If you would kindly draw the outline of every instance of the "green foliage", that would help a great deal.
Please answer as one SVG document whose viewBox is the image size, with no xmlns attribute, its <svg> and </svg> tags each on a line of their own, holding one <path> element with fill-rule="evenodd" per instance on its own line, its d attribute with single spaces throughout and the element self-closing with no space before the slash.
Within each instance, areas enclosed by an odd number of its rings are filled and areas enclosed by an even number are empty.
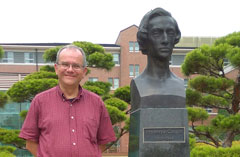
<svg viewBox="0 0 240 157">
<path fill-rule="evenodd" d="M 25 120 L 26 116 L 27 116 L 28 110 L 23 110 L 20 112 L 20 116 L 22 120 Z"/>
<path fill-rule="evenodd" d="M 200 92 L 205 93 L 214 93 L 222 91 L 225 91 L 230 88 L 234 85 L 234 82 L 235 81 L 224 78 L 217 78 L 210 76 L 203 76 L 201 75 L 194 78 L 189 81 L 189 86 Z"/>
<path fill-rule="evenodd" d="M 96 52 L 103 53 L 105 52 L 104 48 L 100 45 L 91 43 L 92 42 L 80 41 L 77 41 L 73 42 L 73 45 L 80 47 L 81 47 L 86 54 L 86 56 L 90 56 L 89 55 L 94 53 Z"/>
<path fill-rule="evenodd" d="M 123 122 L 122 121 L 126 120 L 126 114 L 117 108 L 117 107 L 109 105 L 106 105 L 106 107 L 110 116 L 111 120 L 111 121 L 113 125 L 119 122 Z"/>
<path fill-rule="evenodd" d="M 219 38 L 216 40 L 215 41 L 214 45 L 218 45 L 226 43 L 235 47 L 240 47 L 240 32 L 234 32 L 226 36 Z"/>
<path fill-rule="evenodd" d="M 238 67 L 240 67 L 240 47 L 235 47 L 233 48 L 228 52 L 227 57 L 233 66 Z"/>
<path fill-rule="evenodd" d="M 196 145 L 196 139 L 194 135 L 193 134 L 189 134 L 189 142 L 190 150 L 192 150 Z"/>
<path fill-rule="evenodd" d="M 41 71 L 39 72 L 35 72 L 28 75 L 24 78 L 24 80 L 39 79 L 58 79 L 57 75 L 53 72 Z"/>
<path fill-rule="evenodd" d="M 13 85 L 7 92 L 7 93 L 11 98 L 14 102 L 19 102 L 31 101 L 35 95 L 41 92 L 51 88 L 57 85 L 58 84 L 58 80 L 54 79 L 25 79 L 23 80 L 18 82 Z"/>
<path fill-rule="evenodd" d="M 130 86 L 123 86 L 125 87 L 120 87 L 115 90 L 114 93 L 114 97 L 116 97 L 128 103 L 129 105 L 130 103 L 130 98 L 131 100 L 130 95 Z"/>
<path fill-rule="evenodd" d="M 3 151 L 5 152 L 0 152 L 0 156 L 3 157 L 17 157 L 13 154 L 8 152 Z"/>
<path fill-rule="evenodd" d="M 182 65 L 182 72 L 187 76 L 194 74 L 198 74 L 207 75 L 213 74 L 218 75 L 220 70 L 221 72 L 223 69 L 223 59 L 226 58 L 225 53 L 225 52 L 228 47 L 229 46 L 223 45 L 216 47 L 211 47 L 207 45 L 202 45 L 202 46 L 188 53 L 185 58 L 184 62 Z M 217 50 L 220 50 L 221 53 L 216 53 Z"/>
<path fill-rule="evenodd" d="M 225 107 L 229 107 L 230 102 L 229 102 L 225 99 L 221 97 L 216 96 L 209 94 L 210 95 L 203 96 L 202 99 L 202 106 L 206 106 L 206 107 L 210 106 L 210 107 L 214 106 Z"/>
<path fill-rule="evenodd" d="M 20 148 L 25 148 L 25 140 L 22 139 L 18 137 L 18 136 L 20 132 L 20 130 L 11 130 L 0 128 L 0 142 L 4 144 L 12 144 L 17 147 Z"/>
<path fill-rule="evenodd" d="M 53 48 L 48 49 L 44 52 L 43 57 L 46 62 L 55 62 L 56 60 L 57 53 L 59 50 L 60 49 L 64 46 L 58 46 Z"/>
<path fill-rule="evenodd" d="M 116 64 L 114 64 L 112 55 L 110 54 L 105 53 L 105 52 L 104 48 L 100 45 L 89 42 L 81 41 L 83 42 L 76 41 L 72 44 L 82 48 L 84 50 L 88 64 L 89 67 L 103 68 L 104 69 L 109 70 Z M 59 47 L 51 48 L 45 51 L 44 55 L 43 56 L 45 60 L 46 61 L 55 62 L 56 60 L 56 56 L 58 51 L 62 46 Z"/>
<path fill-rule="evenodd" d="M 219 115 L 215 117 L 212 121 L 212 125 L 216 126 L 222 129 L 227 130 L 237 131 L 240 130 L 240 114 L 236 114 L 234 115 L 227 116 L 221 115 Z"/>
<path fill-rule="evenodd" d="M 128 117 L 125 121 L 125 123 L 124 130 L 129 131 L 130 123 L 130 117 Z"/>
<path fill-rule="evenodd" d="M 40 72 L 44 71 L 51 72 L 55 72 L 54 66 L 46 65 L 44 67 L 43 65 L 40 69 Z"/>
<path fill-rule="evenodd" d="M 123 111 L 127 109 L 128 104 L 124 101 L 118 98 L 111 98 L 106 100 L 103 102 L 107 105 L 113 106 L 118 108 L 119 110 Z"/>
<path fill-rule="evenodd" d="M 198 125 L 195 129 L 199 132 L 203 132 L 211 134 L 215 131 L 214 128 L 215 127 L 201 125 L 199 127 Z"/>
<path fill-rule="evenodd" d="M 8 152 L 12 153 L 17 149 L 15 147 L 9 146 L 0 146 L 0 152 Z"/>
<path fill-rule="evenodd" d="M 1 92 L 0 90 L 0 108 L 3 108 L 6 103 L 7 103 L 8 99 L 8 95 L 4 92 Z"/>
<path fill-rule="evenodd" d="M 85 89 L 90 91 L 96 94 L 101 96 L 102 95 L 106 92 L 102 89 L 96 86 L 86 85 L 81 86 Z"/>
<path fill-rule="evenodd" d="M 202 108 L 196 108 L 198 107 L 191 108 L 193 107 L 187 107 L 188 115 L 188 117 L 189 121 L 196 122 L 194 121 L 205 120 L 208 118 L 208 114 L 206 110 Z"/>
<path fill-rule="evenodd" d="M 4 54 L 4 51 L 2 47 L 0 45 L 0 59 L 3 58 Z"/>
<path fill-rule="evenodd" d="M 194 157 L 239 157 L 240 151 L 240 145 L 236 145 L 228 148 L 224 148 L 222 147 L 216 148 L 211 146 L 205 145 L 200 145 L 202 146 L 197 146 L 191 151 L 191 155 L 189 156 Z"/>
<path fill-rule="evenodd" d="M 104 101 L 113 97 L 113 95 L 111 94 L 107 94 L 102 96 L 102 100 Z"/>
<path fill-rule="evenodd" d="M 88 62 L 88 66 L 92 67 L 96 67 L 101 68 L 108 70 L 111 70 L 112 66 L 113 68 L 115 64 L 113 61 L 113 57 L 112 54 L 103 53 L 97 52 L 96 52 L 92 54 L 87 57 Z"/>
<path fill-rule="evenodd" d="M 106 82 L 97 81 L 95 82 L 94 82 L 89 81 L 85 82 L 84 86 L 94 86 L 98 87 L 103 90 L 104 90 L 104 93 L 102 94 L 106 94 L 109 93 L 111 85 L 110 83 Z"/>
<path fill-rule="evenodd" d="M 189 106 L 195 106 L 193 105 L 198 106 L 198 104 L 199 104 L 201 100 L 201 96 L 200 92 L 193 90 L 189 88 L 187 89 L 186 90 L 186 105 Z"/>
</svg>

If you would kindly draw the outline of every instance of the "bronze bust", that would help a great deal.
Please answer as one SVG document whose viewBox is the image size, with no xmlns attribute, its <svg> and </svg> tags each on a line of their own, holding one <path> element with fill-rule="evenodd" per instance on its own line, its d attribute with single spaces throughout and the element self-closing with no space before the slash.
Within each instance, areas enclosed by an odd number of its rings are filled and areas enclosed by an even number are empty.
<svg viewBox="0 0 240 157">
<path fill-rule="evenodd" d="M 141 21 L 137 35 L 137 39 L 141 50 L 144 55 L 147 55 L 147 65 L 144 71 L 136 78 L 131 81 L 131 98 L 132 110 L 148 107 L 152 108 L 171 107 L 179 108 L 185 107 L 185 94 L 184 81 L 171 72 L 169 66 L 169 61 L 171 57 L 174 45 L 178 43 L 181 37 L 181 33 L 178 27 L 176 20 L 172 17 L 170 13 L 165 10 L 161 8 L 156 8 L 145 15 Z M 147 103 L 149 105 L 144 105 Z"/>
</svg>

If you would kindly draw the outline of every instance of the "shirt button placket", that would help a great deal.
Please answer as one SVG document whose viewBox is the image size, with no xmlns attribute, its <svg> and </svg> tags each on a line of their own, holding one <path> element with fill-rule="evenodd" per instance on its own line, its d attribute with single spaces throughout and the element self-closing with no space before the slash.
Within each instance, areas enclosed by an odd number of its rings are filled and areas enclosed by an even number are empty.
<svg viewBox="0 0 240 157">
<path fill-rule="evenodd" d="M 72 104 L 71 103 L 69 108 L 70 110 L 69 114 L 70 112 L 69 116 L 70 120 L 70 126 L 69 124 L 70 128 L 69 127 L 70 131 L 70 135 L 72 146 L 71 144 L 72 150 L 71 148 L 72 152 L 71 150 L 72 153 L 72 156 L 76 156 L 78 153 L 77 144 L 78 146 L 77 141 L 76 126 L 77 122 L 75 121 L 77 120 L 76 117 L 75 112 L 76 114 L 76 106 L 75 106 Z"/>
</svg>

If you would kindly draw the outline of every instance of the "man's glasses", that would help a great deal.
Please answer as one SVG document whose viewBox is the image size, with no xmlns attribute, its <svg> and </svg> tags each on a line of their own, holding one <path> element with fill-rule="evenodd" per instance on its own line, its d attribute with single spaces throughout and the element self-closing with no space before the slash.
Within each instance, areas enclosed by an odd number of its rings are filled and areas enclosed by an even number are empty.
<svg viewBox="0 0 240 157">
<path fill-rule="evenodd" d="M 63 63 L 58 63 L 56 64 L 61 66 L 61 68 L 66 69 L 70 68 L 70 66 L 71 66 L 73 70 L 81 70 L 79 69 L 83 68 L 83 66 L 78 64 L 72 64 L 65 62 L 61 62 Z"/>
</svg>

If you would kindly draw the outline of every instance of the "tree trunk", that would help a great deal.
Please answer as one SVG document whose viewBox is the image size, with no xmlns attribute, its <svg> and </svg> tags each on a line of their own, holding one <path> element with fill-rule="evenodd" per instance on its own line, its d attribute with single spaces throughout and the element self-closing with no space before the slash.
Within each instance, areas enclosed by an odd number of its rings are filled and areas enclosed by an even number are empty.
<svg viewBox="0 0 240 157">
<path fill-rule="evenodd" d="M 232 145 L 232 143 L 234 139 L 235 135 L 234 131 L 228 131 L 226 135 L 226 137 L 222 145 L 222 147 L 231 147 Z"/>
</svg>

